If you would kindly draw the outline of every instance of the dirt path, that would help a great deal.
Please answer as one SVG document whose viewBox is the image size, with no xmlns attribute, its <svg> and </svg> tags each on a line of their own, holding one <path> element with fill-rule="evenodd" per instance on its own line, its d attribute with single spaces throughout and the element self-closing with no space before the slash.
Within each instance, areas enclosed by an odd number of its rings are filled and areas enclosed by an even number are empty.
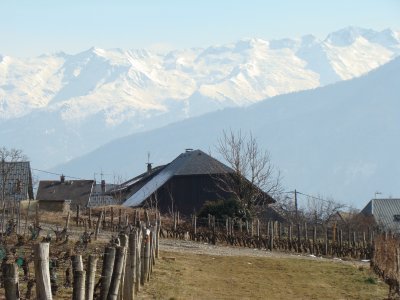
<svg viewBox="0 0 400 300">
<path fill-rule="evenodd" d="M 260 249 L 237 247 L 218 245 L 189 241 L 168 239 L 160 239 L 160 250 L 171 252 L 188 253 L 219 256 L 243 256 L 256 257 L 283 258 L 304 259 L 308 259 L 318 261 L 327 261 L 347 264 L 368 266 L 370 261 L 349 260 L 345 260 L 337 258 L 333 258 L 317 257 L 313 255 L 306 254 L 302 255 L 295 253 L 288 253 L 276 251 L 271 252 L 265 249 Z"/>
</svg>

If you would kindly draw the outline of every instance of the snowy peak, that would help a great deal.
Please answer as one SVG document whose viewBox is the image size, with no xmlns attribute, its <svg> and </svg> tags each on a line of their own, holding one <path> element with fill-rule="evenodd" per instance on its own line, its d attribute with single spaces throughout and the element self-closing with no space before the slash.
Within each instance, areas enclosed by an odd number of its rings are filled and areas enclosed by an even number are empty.
<svg viewBox="0 0 400 300">
<path fill-rule="evenodd" d="M 49 133 L 64 137 L 51 146 L 54 160 L 62 160 L 92 149 L 102 143 L 116 137 L 163 126 L 169 123 L 227 107 L 246 106 L 273 96 L 311 89 L 360 76 L 388 62 L 400 53 L 399 31 L 389 30 L 378 31 L 353 27 L 349 27 L 330 34 L 323 42 L 311 34 L 292 39 L 266 40 L 255 38 L 244 39 L 228 44 L 158 53 L 144 49 L 103 49 L 94 47 L 76 54 L 57 53 L 22 59 L 9 56 L 0 56 L 0 121 L 2 125 L 0 139 L 18 148 L 26 149 L 22 138 L 17 144 L 13 144 L 20 124 L 29 125 L 43 142 L 52 143 L 48 138 Z M 94 131 L 107 130 L 107 135 L 97 139 L 89 135 Z M 81 141 L 81 149 L 69 149 L 77 138 Z M 43 122 L 51 117 L 52 122 Z M 31 134 L 24 139 L 30 140 Z"/>
<path fill-rule="evenodd" d="M 329 34 L 325 40 L 326 43 L 337 46 L 343 47 L 348 46 L 354 43 L 360 39 L 364 39 L 371 43 L 375 43 L 388 48 L 394 47 L 395 48 L 399 48 L 400 39 L 399 38 L 399 33 L 391 29 L 387 29 L 380 31 L 376 31 L 371 29 L 367 29 L 356 27 L 348 27 Z"/>
</svg>

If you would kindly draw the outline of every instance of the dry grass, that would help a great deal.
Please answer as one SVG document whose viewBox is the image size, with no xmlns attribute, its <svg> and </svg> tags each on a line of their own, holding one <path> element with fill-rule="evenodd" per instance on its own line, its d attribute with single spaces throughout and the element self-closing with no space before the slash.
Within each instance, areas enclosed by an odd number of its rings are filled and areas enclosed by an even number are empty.
<svg viewBox="0 0 400 300">
<path fill-rule="evenodd" d="M 387 295 L 387 286 L 383 283 L 378 281 L 368 268 L 358 267 L 348 264 L 307 259 L 279 258 L 234 257 L 202 255 L 172 252 L 162 252 L 161 255 L 165 257 L 175 257 L 177 260 L 159 260 L 151 280 L 140 293 L 140 299 L 384 299 Z"/>
</svg>

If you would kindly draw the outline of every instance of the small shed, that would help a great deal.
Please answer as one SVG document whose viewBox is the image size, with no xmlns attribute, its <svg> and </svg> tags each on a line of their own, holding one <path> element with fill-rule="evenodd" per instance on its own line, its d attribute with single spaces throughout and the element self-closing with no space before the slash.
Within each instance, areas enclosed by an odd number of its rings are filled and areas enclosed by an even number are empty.
<svg viewBox="0 0 400 300">
<path fill-rule="evenodd" d="M 71 208 L 74 209 L 78 204 L 82 207 L 87 207 L 94 183 L 94 180 L 65 180 L 65 176 L 61 176 L 60 181 L 40 181 L 36 197 L 37 200 L 41 201 L 46 200 L 50 201 L 71 200 Z"/>
</svg>

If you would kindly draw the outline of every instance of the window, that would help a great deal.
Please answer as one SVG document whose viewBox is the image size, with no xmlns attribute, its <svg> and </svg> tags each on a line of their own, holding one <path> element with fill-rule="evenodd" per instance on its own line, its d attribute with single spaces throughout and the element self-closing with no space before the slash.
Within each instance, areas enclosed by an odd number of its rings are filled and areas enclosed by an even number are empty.
<svg viewBox="0 0 400 300">
<path fill-rule="evenodd" d="M 400 215 L 395 215 L 393 216 L 394 218 L 395 223 L 396 222 L 400 222 Z"/>
</svg>

